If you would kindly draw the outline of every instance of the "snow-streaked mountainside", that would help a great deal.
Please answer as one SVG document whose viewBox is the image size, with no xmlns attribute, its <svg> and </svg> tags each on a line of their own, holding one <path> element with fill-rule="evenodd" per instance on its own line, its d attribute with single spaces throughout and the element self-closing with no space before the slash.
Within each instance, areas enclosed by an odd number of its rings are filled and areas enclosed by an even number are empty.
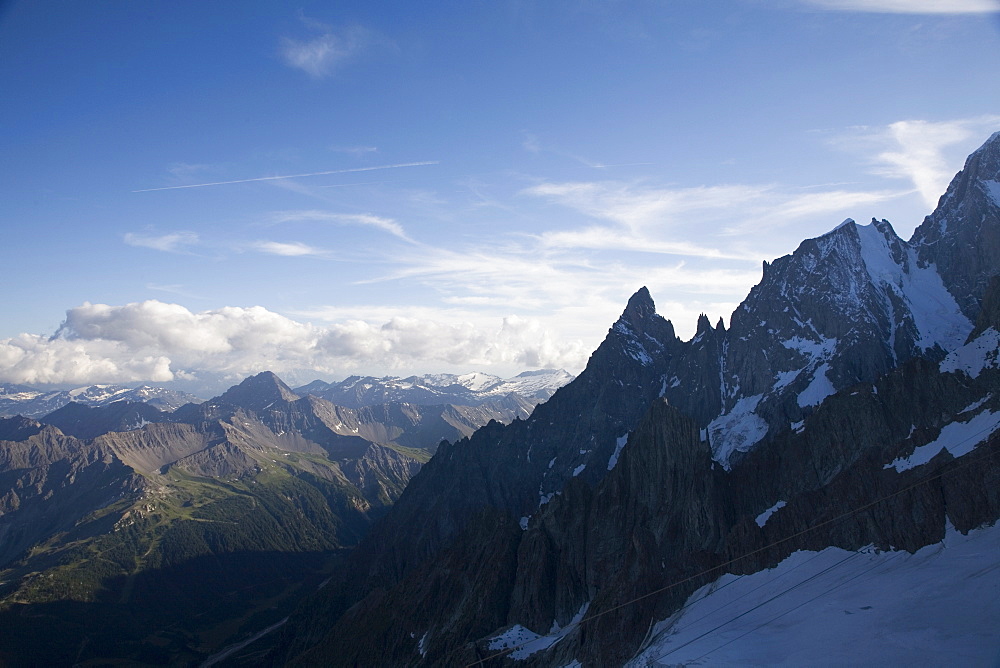
<svg viewBox="0 0 1000 668">
<path fill-rule="evenodd" d="M 964 534 L 1000 520 L 1000 419 L 1000 208 L 993 183 L 1000 182 L 1000 132 L 971 155 L 933 212 L 905 242 L 884 219 L 863 226 L 849 220 L 763 267 L 763 276 L 726 324 L 700 317 L 694 338 L 682 342 L 644 287 L 634 294 L 582 373 L 521 421 L 485 427 L 459 443 L 443 446 L 353 553 L 340 581 L 286 625 L 276 657 L 306 664 L 371 665 L 622 666 L 643 650 L 696 591 L 726 575 L 748 575 L 773 568 L 797 552 L 838 548 L 854 553 L 869 545 L 891 554 L 885 564 L 919 563 L 903 557 L 944 539 L 947 525 Z M 983 572 L 984 587 L 1000 585 L 1000 569 Z M 894 664 L 911 654 L 872 654 Z M 928 633 L 948 633 L 953 627 L 942 623 Z M 899 591 L 886 579 L 886 596 Z"/>
<path fill-rule="evenodd" d="M 735 456 L 752 448 L 767 435 L 800 421 L 807 413 L 836 391 L 859 382 L 869 382 L 916 355 L 940 356 L 964 343 L 973 326 L 945 286 L 934 265 L 920 263 L 917 249 L 900 239 L 887 221 L 874 220 L 864 227 L 848 220 L 826 235 L 803 243 L 795 252 L 764 268 L 764 278 L 732 316 L 731 328 L 719 351 L 721 411 L 707 426 L 716 460 L 728 467 Z"/>
<path fill-rule="evenodd" d="M 650 630 L 650 638 L 641 654 L 627 664 L 631 668 L 655 666 L 845 666 L 852 665 L 995 666 L 1000 660 L 996 622 L 1000 617 L 1000 562 L 1000 527 L 996 525 L 962 534 L 950 526 L 944 538 L 911 554 L 905 551 L 883 552 L 869 546 L 853 552 L 833 547 L 816 552 L 798 551 L 773 568 L 749 575 L 727 575 L 693 593 L 680 612 Z"/>
<path fill-rule="evenodd" d="M 52 412 L 72 402 L 90 406 L 103 406 L 119 401 L 143 402 L 164 411 L 172 411 L 188 403 L 199 403 L 204 400 L 184 392 L 146 385 L 131 387 L 119 385 L 94 385 L 66 390 L 47 391 L 26 386 L 0 383 L 0 417 L 10 417 L 16 415 L 22 415 L 28 417 L 39 417 Z"/>
<path fill-rule="evenodd" d="M 311 394 L 343 406 L 352 407 L 394 402 L 421 405 L 449 404 L 475 406 L 511 394 L 516 394 L 533 404 L 547 400 L 558 389 L 572 380 L 573 376 L 564 370 L 544 369 L 524 372 L 508 379 L 478 372 L 463 374 L 434 374 L 405 377 L 370 377 L 352 376 L 340 382 L 330 383 L 318 380 L 294 389 L 297 394 Z"/>
</svg>

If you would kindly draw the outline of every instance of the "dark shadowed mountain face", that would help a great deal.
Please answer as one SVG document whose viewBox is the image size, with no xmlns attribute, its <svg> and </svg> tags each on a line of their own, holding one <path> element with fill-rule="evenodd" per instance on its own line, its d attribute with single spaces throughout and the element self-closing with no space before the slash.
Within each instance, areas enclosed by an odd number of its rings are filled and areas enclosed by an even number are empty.
<svg viewBox="0 0 1000 668">
<path fill-rule="evenodd" d="M 286 626 L 274 660 L 309 665 L 469 665 L 622 665 L 656 639 L 669 638 L 670 619 L 693 591 L 727 573 L 749 573 L 775 565 L 797 549 L 863 548 L 912 550 L 941 539 L 948 524 L 963 533 L 1000 517 L 1000 496 L 989 480 L 997 468 L 1000 386 L 998 296 L 987 289 L 1000 267 L 996 241 L 1000 225 L 1000 138 L 998 133 L 971 157 L 935 210 L 907 243 L 883 220 L 862 226 L 850 221 L 765 266 L 762 279 L 732 316 L 729 329 L 702 319 L 692 341 L 680 342 L 644 288 L 635 293 L 582 374 L 521 422 L 487 426 L 461 442 L 442 447 L 354 552 L 341 578 L 307 602 Z"/>
</svg>

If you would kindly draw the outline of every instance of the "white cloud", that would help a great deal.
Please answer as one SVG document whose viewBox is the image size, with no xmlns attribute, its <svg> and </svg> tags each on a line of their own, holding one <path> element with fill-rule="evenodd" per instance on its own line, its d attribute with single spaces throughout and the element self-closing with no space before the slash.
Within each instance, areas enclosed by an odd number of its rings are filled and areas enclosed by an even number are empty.
<svg viewBox="0 0 1000 668">
<path fill-rule="evenodd" d="M 168 357 L 153 355 L 136 355 L 122 342 L 108 341 L 95 342 L 45 338 L 37 335 L 22 334 L 16 337 L 0 340 L 0 378 L 9 382 L 32 384 L 91 384 L 97 382 L 126 382 L 136 380 L 163 382 L 175 379 Z"/>
<path fill-rule="evenodd" d="M 293 257 L 304 256 L 325 256 L 329 253 L 322 249 L 311 246 L 301 242 L 256 241 L 252 244 L 252 248 L 264 253 L 276 255 Z"/>
<path fill-rule="evenodd" d="M 828 10 L 880 13 L 925 14 L 971 14 L 1000 12 L 1000 2 L 996 0 L 801 0 L 806 4 Z"/>
<path fill-rule="evenodd" d="M 125 243 L 132 246 L 149 248 L 166 252 L 185 252 L 184 247 L 198 244 L 200 240 L 198 235 L 193 232 L 181 231 L 159 236 L 150 236 L 131 233 L 126 233 L 123 238 Z"/>
<path fill-rule="evenodd" d="M 350 320 L 321 327 L 296 321 L 260 307 L 228 307 L 195 313 L 179 305 L 151 300 L 119 306 L 86 303 L 70 310 L 60 330 L 51 338 L 25 334 L 0 341 L 0 381 L 44 384 L 148 381 L 163 382 L 216 375 L 236 380 L 265 369 L 279 373 L 305 369 L 328 375 L 354 371 L 409 369 L 417 366 L 432 370 L 445 365 L 464 370 L 487 367 L 559 366 L 579 369 L 590 352 L 579 342 L 560 341 L 538 321 L 516 317 L 488 319 L 475 322 L 396 316 L 382 322 Z"/>
<path fill-rule="evenodd" d="M 323 78 L 343 64 L 356 56 L 373 42 L 373 37 L 371 32 L 359 26 L 353 26 L 338 32 L 324 28 L 323 34 L 310 39 L 300 40 L 285 36 L 281 41 L 280 56 L 287 65 L 304 71 L 314 78 Z"/>
</svg>

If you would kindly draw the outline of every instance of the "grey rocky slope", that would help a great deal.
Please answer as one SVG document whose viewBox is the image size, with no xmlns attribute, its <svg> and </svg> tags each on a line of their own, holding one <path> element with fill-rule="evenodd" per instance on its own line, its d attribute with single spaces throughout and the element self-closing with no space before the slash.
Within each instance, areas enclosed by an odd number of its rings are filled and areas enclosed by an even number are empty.
<svg viewBox="0 0 1000 668">
<path fill-rule="evenodd" d="M 882 220 L 861 227 L 850 221 L 765 267 L 762 280 L 733 314 L 729 329 L 702 319 L 692 341 L 680 342 L 669 323 L 658 316 L 647 290 L 638 291 L 580 376 L 521 422 L 484 428 L 467 440 L 442 448 L 356 550 L 344 581 L 317 596 L 287 628 L 277 661 L 423 665 L 464 664 L 481 659 L 504 665 L 496 638 L 518 626 L 540 635 L 567 626 L 578 614 L 586 620 L 519 665 L 618 665 L 637 652 L 649 627 L 673 613 L 691 591 L 725 571 L 746 572 L 773 564 L 791 549 L 832 545 L 914 549 L 942 536 L 946 519 L 962 531 L 997 518 L 1000 505 L 981 468 L 964 464 L 964 458 L 992 455 L 996 448 L 998 326 L 986 287 L 1000 269 L 1000 253 L 990 251 L 1000 228 L 1000 138 L 998 133 L 970 157 L 936 210 L 906 243 Z M 975 434 L 967 450 L 924 457 L 963 424 Z M 754 519 L 781 501 L 786 504 L 761 527 Z M 831 520 L 861 508 L 847 523 Z"/>
</svg>

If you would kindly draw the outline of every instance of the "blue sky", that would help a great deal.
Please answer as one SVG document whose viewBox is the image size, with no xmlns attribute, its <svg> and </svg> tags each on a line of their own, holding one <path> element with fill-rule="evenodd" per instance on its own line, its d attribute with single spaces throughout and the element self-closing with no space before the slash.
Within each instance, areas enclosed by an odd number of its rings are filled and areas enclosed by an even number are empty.
<svg viewBox="0 0 1000 668">
<path fill-rule="evenodd" d="M 195 387 L 219 376 L 229 381 L 268 367 L 292 379 L 477 370 L 507 375 L 543 365 L 579 371 L 635 290 L 644 284 L 683 338 L 691 337 L 698 313 L 725 320 L 760 277 L 761 262 L 783 255 L 846 219 L 887 218 L 905 239 L 929 211 L 967 155 L 1000 126 L 1000 3 L 993 0 L 785 0 L 500 2 L 209 2 L 8 2 L 0 5 L 0 214 L 5 238 L 0 254 L 6 285 L 0 337 L 0 380 L 38 385 L 175 380 Z"/>
</svg>

